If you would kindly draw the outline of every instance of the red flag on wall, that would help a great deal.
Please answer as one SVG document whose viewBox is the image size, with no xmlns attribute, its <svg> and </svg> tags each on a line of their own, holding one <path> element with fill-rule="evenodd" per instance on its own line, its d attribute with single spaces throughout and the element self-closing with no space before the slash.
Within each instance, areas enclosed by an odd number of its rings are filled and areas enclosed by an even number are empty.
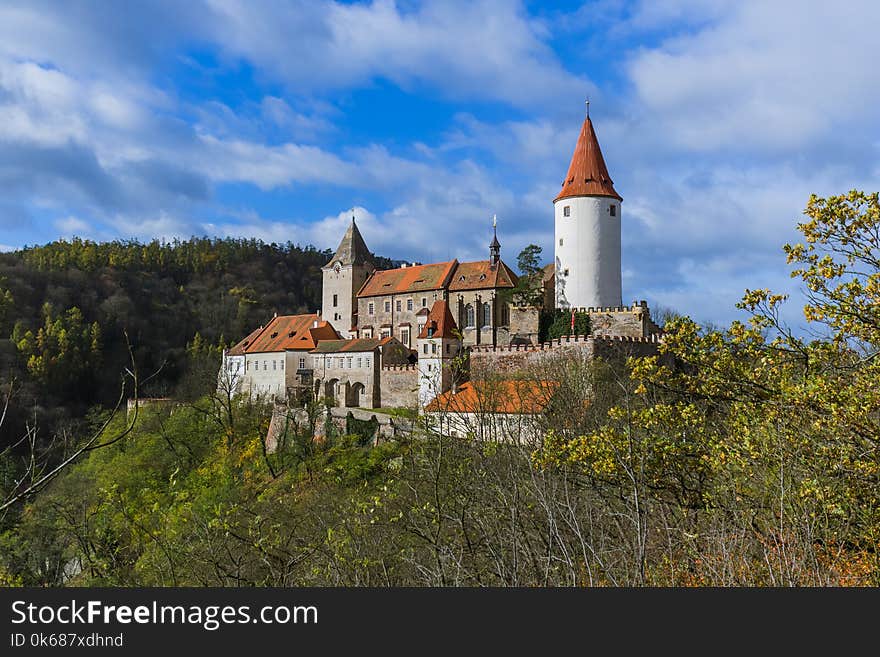
<svg viewBox="0 0 880 657">
<path fill-rule="evenodd" d="M 574 335 L 575 323 L 575 312 L 573 311 L 571 315 L 570 333 Z"/>
</svg>

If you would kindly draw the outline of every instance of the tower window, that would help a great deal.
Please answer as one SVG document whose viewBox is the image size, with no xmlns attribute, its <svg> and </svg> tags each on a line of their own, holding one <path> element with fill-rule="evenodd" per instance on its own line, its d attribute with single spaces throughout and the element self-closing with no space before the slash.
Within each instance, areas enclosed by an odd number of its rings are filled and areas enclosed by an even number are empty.
<svg viewBox="0 0 880 657">
<path fill-rule="evenodd" d="M 616 205 L 613 204 L 609 206 L 610 217 L 611 216 L 616 216 Z"/>
<path fill-rule="evenodd" d="M 560 238 L 559 241 L 559 246 L 563 246 L 563 238 Z"/>
<path fill-rule="evenodd" d="M 563 216 L 568 217 L 570 216 L 571 210 L 570 206 L 564 206 L 563 211 Z"/>
<path fill-rule="evenodd" d="M 563 273 L 565 277 L 569 275 L 569 269 L 567 268 L 565 268 Z"/>
<path fill-rule="evenodd" d="M 338 305 L 338 296 L 339 295 L 335 294 L 333 296 L 333 307 L 337 307 Z"/>
</svg>

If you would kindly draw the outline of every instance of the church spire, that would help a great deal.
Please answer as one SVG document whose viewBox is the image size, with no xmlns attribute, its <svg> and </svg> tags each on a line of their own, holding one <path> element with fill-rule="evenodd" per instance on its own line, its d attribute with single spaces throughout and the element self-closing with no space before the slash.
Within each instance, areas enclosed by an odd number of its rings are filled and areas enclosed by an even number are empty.
<svg viewBox="0 0 880 657">
<path fill-rule="evenodd" d="M 500 248 L 501 246 L 497 238 L 497 215 L 493 215 L 493 239 L 489 246 L 490 258 L 490 264 L 493 266 L 497 265 L 500 260 Z"/>
<path fill-rule="evenodd" d="M 589 114 L 589 101 L 587 101 L 587 113 L 578 138 L 567 174 L 559 194 L 554 200 L 571 197 L 582 196 L 606 196 L 622 200 L 621 196 L 615 190 L 604 160 Z"/>
<path fill-rule="evenodd" d="M 362 264 L 371 260 L 371 254 L 364 241 L 357 227 L 354 214 L 352 215 L 351 222 L 336 251 L 328 265 L 338 262 L 343 266 L 350 265 L 357 265 Z"/>
</svg>

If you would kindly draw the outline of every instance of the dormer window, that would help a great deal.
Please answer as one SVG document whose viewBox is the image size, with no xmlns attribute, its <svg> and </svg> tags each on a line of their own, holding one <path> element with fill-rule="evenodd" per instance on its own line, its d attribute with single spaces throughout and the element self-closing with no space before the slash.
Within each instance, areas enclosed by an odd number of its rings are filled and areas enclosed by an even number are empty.
<svg viewBox="0 0 880 657">
<path fill-rule="evenodd" d="M 272 338 L 276 338 L 278 336 L 278 332 L 276 331 L 277 332 L 273 332 L 270 337 Z"/>
<path fill-rule="evenodd" d="M 288 333 L 288 337 L 291 338 L 295 337 L 296 333 L 296 331 L 291 331 Z"/>
</svg>

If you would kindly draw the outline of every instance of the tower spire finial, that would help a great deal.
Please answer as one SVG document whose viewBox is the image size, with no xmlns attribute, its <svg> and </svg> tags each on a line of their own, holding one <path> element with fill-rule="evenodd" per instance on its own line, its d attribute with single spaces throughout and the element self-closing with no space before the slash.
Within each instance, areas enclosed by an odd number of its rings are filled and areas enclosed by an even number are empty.
<svg viewBox="0 0 880 657">
<path fill-rule="evenodd" d="M 493 239 L 490 245 L 490 264 L 493 266 L 497 265 L 500 259 L 500 244 L 497 238 L 497 214 L 493 214 Z"/>
<path fill-rule="evenodd" d="M 589 118 L 589 111 L 590 101 L 588 96 L 585 100 L 586 112 L 586 118 Z"/>
</svg>

